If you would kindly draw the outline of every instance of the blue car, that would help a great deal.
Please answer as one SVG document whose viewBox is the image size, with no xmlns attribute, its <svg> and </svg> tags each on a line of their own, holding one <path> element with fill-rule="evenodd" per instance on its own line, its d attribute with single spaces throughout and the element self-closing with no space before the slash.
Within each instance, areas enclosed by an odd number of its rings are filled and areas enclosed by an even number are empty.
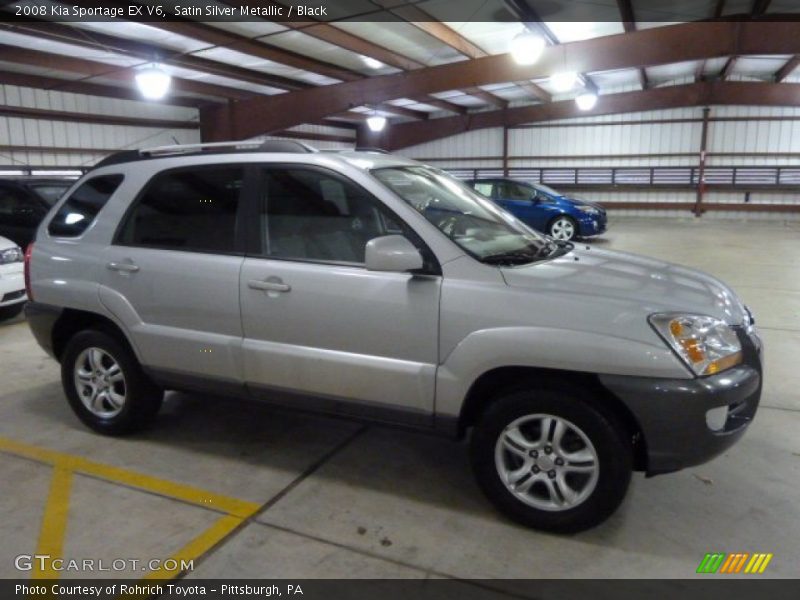
<svg viewBox="0 0 800 600">
<path fill-rule="evenodd" d="M 546 233 L 555 239 L 567 241 L 577 237 L 587 237 L 601 234 L 606 231 L 607 223 L 606 211 L 599 204 L 567 197 L 543 184 L 536 184 L 505 178 L 482 178 L 466 182 L 480 194 L 488 197 L 513 214 L 519 219 L 536 230 Z"/>
</svg>

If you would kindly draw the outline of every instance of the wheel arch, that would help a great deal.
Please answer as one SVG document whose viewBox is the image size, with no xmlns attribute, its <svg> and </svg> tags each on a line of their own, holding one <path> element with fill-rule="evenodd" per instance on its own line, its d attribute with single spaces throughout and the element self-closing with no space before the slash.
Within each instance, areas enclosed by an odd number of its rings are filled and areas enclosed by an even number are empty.
<svg viewBox="0 0 800 600">
<path fill-rule="evenodd" d="M 91 329 L 100 331 L 109 334 L 127 347 L 138 360 L 138 355 L 134 347 L 121 327 L 108 317 L 97 313 L 78 309 L 65 308 L 55 323 L 52 332 L 52 347 L 55 358 L 60 362 L 65 349 L 70 339 L 79 332 Z"/>
<path fill-rule="evenodd" d="M 621 426 L 632 443 L 634 467 L 637 471 L 647 471 L 647 448 L 642 429 L 635 416 L 626 405 L 603 385 L 595 374 L 554 369 L 523 366 L 496 367 L 481 374 L 471 385 L 466 395 L 458 420 L 458 435 L 463 436 L 469 428 L 476 424 L 481 415 L 499 394 L 528 386 L 547 387 L 570 387 L 580 390 L 593 407 L 611 418 Z"/>
</svg>

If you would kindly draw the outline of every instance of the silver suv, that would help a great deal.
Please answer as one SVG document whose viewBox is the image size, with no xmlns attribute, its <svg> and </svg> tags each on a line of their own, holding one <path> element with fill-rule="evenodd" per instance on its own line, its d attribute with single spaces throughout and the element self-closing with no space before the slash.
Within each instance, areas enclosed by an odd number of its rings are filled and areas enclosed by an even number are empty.
<svg viewBox="0 0 800 600">
<path fill-rule="evenodd" d="M 286 406 L 416 427 L 459 438 L 470 432 L 472 462 L 478 482 L 490 500 L 509 516 L 529 526 L 560 532 L 579 531 L 605 520 L 623 500 L 633 469 L 657 475 L 709 460 L 739 439 L 756 412 L 762 388 L 761 345 L 748 310 L 725 284 L 703 273 L 651 259 L 555 241 L 537 233 L 441 170 L 379 152 L 319 152 L 292 141 L 255 144 L 166 147 L 111 156 L 77 182 L 46 218 L 26 254 L 29 323 L 39 343 L 61 363 L 64 391 L 79 419 L 98 432 L 117 435 L 142 427 L 156 415 L 166 389 L 255 398 Z"/>
</svg>

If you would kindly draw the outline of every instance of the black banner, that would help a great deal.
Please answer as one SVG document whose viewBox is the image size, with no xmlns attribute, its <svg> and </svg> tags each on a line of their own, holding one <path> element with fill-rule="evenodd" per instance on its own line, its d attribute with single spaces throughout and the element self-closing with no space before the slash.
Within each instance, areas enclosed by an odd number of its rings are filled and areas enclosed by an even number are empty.
<svg viewBox="0 0 800 600">
<path fill-rule="evenodd" d="M 154 22 L 189 20 L 208 22 L 268 21 L 302 23 L 310 26 L 317 22 L 428 22 L 513 22 L 539 20 L 553 22 L 622 22 L 624 18 L 615 2 L 577 2 L 573 0 L 44 0 L 0 0 L 0 22 L 43 20 L 57 22 L 125 21 Z M 706 2 L 641 2 L 631 0 L 637 22 L 680 22 L 712 19 L 735 20 L 754 17 L 749 13 L 726 12 L 720 15 L 710 13 Z M 787 9 L 784 5 L 780 12 L 768 11 L 756 17 L 761 20 L 800 20 L 800 7 Z"/>
<path fill-rule="evenodd" d="M 587 599 L 596 600 L 649 599 L 725 598 L 729 600 L 752 600 L 761 596 L 776 600 L 800 597 L 800 580 L 777 580 L 759 579 L 755 576 L 710 577 L 706 579 L 682 580 L 365 580 L 283 580 L 194 580 L 190 579 L 163 581 L 67 580 L 60 581 L 0 580 L 0 598 L 81 600 L 95 598 L 103 600 L 159 598 L 169 600 L 185 599 L 242 600 L 273 598 L 288 598 L 308 600 L 499 600 L 503 599 L 570 600 Z"/>
</svg>

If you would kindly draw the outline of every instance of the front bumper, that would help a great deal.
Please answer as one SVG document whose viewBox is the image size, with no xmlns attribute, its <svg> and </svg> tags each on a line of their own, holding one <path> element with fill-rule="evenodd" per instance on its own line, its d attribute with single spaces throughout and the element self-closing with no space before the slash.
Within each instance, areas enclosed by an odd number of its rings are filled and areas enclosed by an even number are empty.
<svg viewBox="0 0 800 600">
<path fill-rule="evenodd" d="M 739 440 L 754 417 L 759 403 L 762 389 L 762 344 L 756 333 L 740 330 L 739 335 L 742 344 L 744 359 L 742 364 L 715 375 L 691 379 L 665 379 L 607 375 L 600 375 L 600 382 L 627 406 L 637 420 L 643 435 L 647 458 L 647 475 L 670 472 L 703 463 L 720 454 Z M 727 407 L 727 416 L 719 429 L 712 429 L 707 420 L 708 411 Z"/>
<path fill-rule="evenodd" d="M 0 307 L 10 306 L 28 300 L 25 294 L 24 275 L 20 263 L 13 263 L 10 265 L 4 265 L 0 267 Z"/>
<path fill-rule="evenodd" d="M 578 223 L 579 235 L 582 237 L 587 237 L 601 234 L 605 232 L 607 228 L 607 217 L 603 212 L 596 215 L 583 215 L 579 218 Z"/>
</svg>

